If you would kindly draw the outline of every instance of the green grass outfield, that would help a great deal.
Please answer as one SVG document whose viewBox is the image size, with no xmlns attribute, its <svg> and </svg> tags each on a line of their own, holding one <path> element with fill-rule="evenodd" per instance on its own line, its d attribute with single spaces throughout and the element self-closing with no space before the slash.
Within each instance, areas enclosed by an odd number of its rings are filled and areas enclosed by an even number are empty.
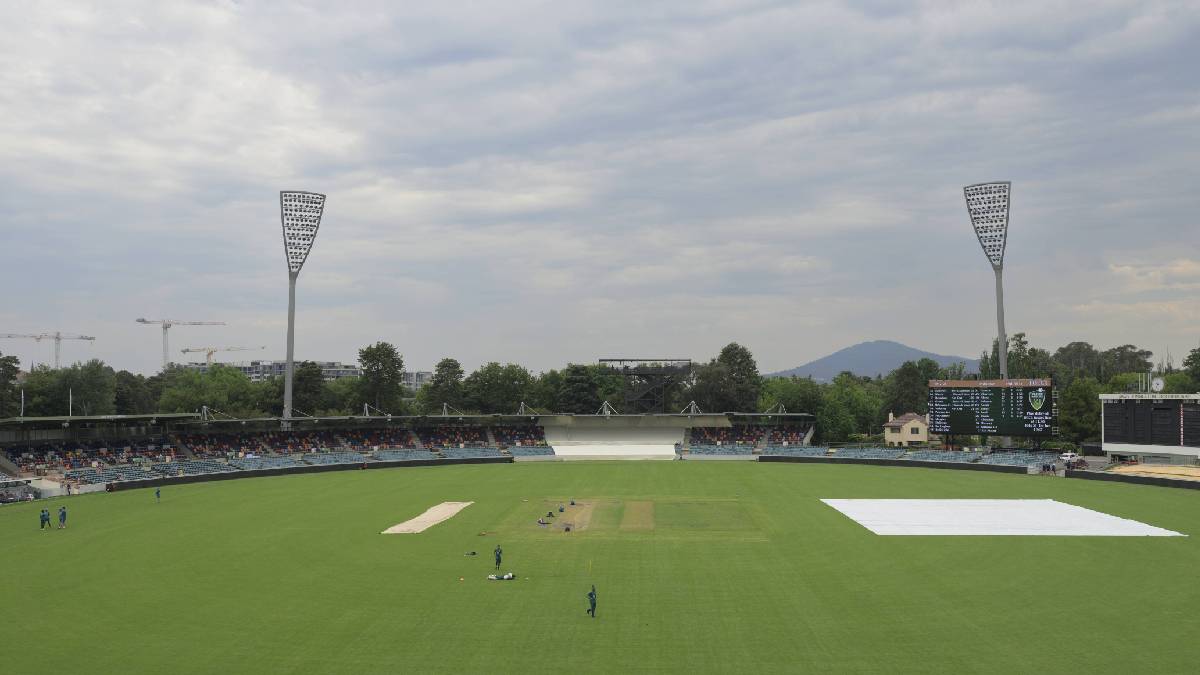
<svg viewBox="0 0 1200 675">
<path fill-rule="evenodd" d="M 1200 669 L 1200 494 L 1196 491 L 976 472 L 909 468 L 739 462 L 555 462 L 352 471 L 164 487 L 161 505 L 148 489 L 0 508 L 0 667 L 6 673 L 121 673 L 706 672 L 1185 673 Z M 880 537 L 819 502 L 819 498 L 1051 498 L 1189 534 L 1186 538 L 991 537 Z M 550 503 L 571 497 L 593 503 L 589 529 L 569 534 L 542 530 L 534 522 Z M 422 534 L 383 536 L 379 532 L 443 501 L 475 501 L 474 505 Z M 37 511 L 68 504 L 70 529 L 38 532 Z M 497 542 L 516 582 L 487 582 Z M 598 619 L 587 618 L 585 593 L 593 582 L 599 591 Z"/>
</svg>

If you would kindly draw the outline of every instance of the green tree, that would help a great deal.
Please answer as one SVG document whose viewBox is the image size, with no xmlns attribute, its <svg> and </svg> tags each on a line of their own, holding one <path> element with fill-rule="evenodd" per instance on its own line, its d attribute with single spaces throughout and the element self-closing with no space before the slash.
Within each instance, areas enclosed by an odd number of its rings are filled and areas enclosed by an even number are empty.
<svg viewBox="0 0 1200 675">
<path fill-rule="evenodd" d="M 595 386 L 597 394 L 602 402 L 606 400 L 615 405 L 624 400 L 626 382 L 624 376 L 617 370 L 608 366 L 599 364 L 593 364 L 586 366 Z"/>
<path fill-rule="evenodd" d="M 563 371 L 562 382 L 558 391 L 557 401 L 560 412 L 580 414 L 593 414 L 598 410 L 602 402 L 596 380 L 587 366 L 576 364 L 571 364 Z"/>
<path fill-rule="evenodd" d="M 563 383 L 563 373 L 554 369 L 538 374 L 527 391 L 526 404 L 542 411 L 555 412 L 563 410 L 558 403 L 558 395 Z"/>
<path fill-rule="evenodd" d="M 68 414 L 68 404 L 66 390 L 62 391 L 60 396 L 60 379 L 59 372 L 47 365 L 43 364 L 33 366 L 24 381 L 23 386 L 25 401 L 25 415 L 33 417 L 42 416 L 62 416 Z"/>
<path fill-rule="evenodd" d="M 762 380 L 755 361 L 748 349 L 736 343 L 731 343 L 722 349 L 718 357 L 694 369 L 691 385 L 686 392 L 686 398 L 695 401 L 700 408 L 706 412 L 751 412 L 756 411 L 762 389 Z"/>
<path fill-rule="evenodd" d="M 115 385 L 114 404 L 116 414 L 129 415 L 150 414 L 156 412 L 157 399 L 148 384 L 145 376 L 122 370 L 115 373 Z"/>
<path fill-rule="evenodd" d="M 403 395 L 402 375 L 404 368 L 403 358 L 392 344 L 381 341 L 359 350 L 359 364 L 362 371 L 360 386 L 363 397 L 377 409 L 389 411 L 398 409 Z"/>
<path fill-rule="evenodd" d="M 847 441 L 855 432 L 855 419 L 851 412 L 852 403 L 848 398 L 846 390 L 838 387 L 830 386 L 825 389 L 825 396 L 821 406 L 816 415 L 816 428 L 815 437 L 818 442 L 825 443 L 835 443 Z"/>
<path fill-rule="evenodd" d="M 281 378 L 274 378 L 258 385 L 253 384 L 246 375 L 235 368 L 216 364 L 203 373 L 191 369 L 175 368 L 169 370 L 163 380 L 163 388 L 158 404 L 159 412 L 198 412 L 204 405 L 236 417 L 254 417 L 268 413 L 279 416 L 282 410 L 282 383 L 274 384 Z M 278 395 L 264 396 L 263 391 L 274 388 Z"/>
<path fill-rule="evenodd" d="M 838 375 L 825 391 L 825 402 L 834 401 L 845 409 L 852 421 L 852 433 L 867 435 L 878 433 L 878 427 L 882 424 L 884 395 L 881 383 L 868 377 L 859 377 L 847 371 Z"/>
<path fill-rule="evenodd" d="M 20 413 L 20 392 L 17 382 L 17 377 L 20 371 L 18 358 L 14 356 L 4 356 L 0 353 L 0 418 L 15 417 Z"/>
<path fill-rule="evenodd" d="M 1054 361 L 1058 364 L 1060 372 L 1070 378 L 1077 376 L 1090 377 L 1099 382 L 1102 378 L 1100 353 L 1090 343 L 1081 341 L 1074 341 L 1056 350 L 1053 356 Z M 1065 380 L 1058 383 L 1064 386 L 1070 385 Z"/>
<path fill-rule="evenodd" d="M 883 413 L 892 412 L 899 415 L 909 412 L 923 414 L 927 413 L 928 391 L 928 380 L 941 378 L 942 370 L 932 359 L 923 358 L 916 362 L 908 361 L 885 377 Z"/>
<path fill-rule="evenodd" d="M 966 366 L 966 362 L 952 362 L 944 367 L 939 369 L 936 379 L 949 380 L 964 380 L 968 378 Z"/>
<path fill-rule="evenodd" d="M 60 369 L 60 388 L 66 387 L 73 402 L 74 414 L 85 415 L 106 415 L 115 413 L 116 378 L 113 369 L 96 358 L 83 363 L 77 363 L 67 368 Z"/>
<path fill-rule="evenodd" d="M 1059 408 L 1059 423 L 1062 434 L 1075 442 L 1080 442 L 1099 439 L 1101 413 L 1099 395 L 1101 391 L 1099 383 L 1091 377 L 1081 377 L 1075 379 L 1061 392 Z"/>
<path fill-rule="evenodd" d="M 459 362 L 452 358 L 443 358 L 436 366 L 429 382 L 418 393 L 418 401 L 426 414 L 435 414 L 441 411 L 444 403 L 458 409 L 464 407 L 464 399 L 463 380 L 464 372 Z"/>
<path fill-rule="evenodd" d="M 325 383 L 322 401 L 319 409 L 322 415 L 358 415 L 362 413 L 362 404 L 367 401 L 363 393 L 362 377 L 341 377 Z M 400 414 L 402 404 L 398 403 L 396 405 L 380 409 L 391 414 Z"/>
<path fill-rule="evenodd" d="M 1119 393 L 1138 392 L 1144 377 L 1143 373 L 1123 373 L 1112 375 L 1103 387 L 1105 393 Z"/>
<path fill-rule="evenodd" d="M 1200 392 L 1200 385 L 1186 372 L 1176 372 L 1165 375 L 1163 379 L 1165 384 L 1164 393 L 1171 394 L 1190 394 Z"/>
<path fill-rule="evenodd" d="M 688 390 L 687 397 L 698 405 L 700 409 L 706 412 L 730 412 L 738 409 L 728 388 L 730 377 L 728 366 L 713 359 L 707 364 L 696 366 L 693 371 L 692 382 Z"/>
<path fill-rule="evenodd" d="M 1193 381 L 1200 383 L 1200 346 L 1191 350 L 1183 362 L 1183 370 L 1191 377 Z"/>
<path fill-rule="evenodd" d="M 309 415 L 315 415 L 319 413 L 325 396 L 325 383 L 323 373 L 319 365 L 310 361 L 303 361 L 295 366 L 293 381 L 293 409 Z"/>
<path fill-rule="evenodd" d="M 759 405 L 759 410 L 771 410 L 781 403 L 788 412 L 799 413 L 803 412 L 814 414 L 820 408 L 823 398 L 821 386 L 809 378 L 802 378 L 793 376 L 765 378 L 760 396 Z"/>
<path fill-rule="evenodd" d="M 26 379 L 24 387 L 26 394 L 26 416 L 64 416 L 69 413 L 75 415 L 96 415 L 115 414 L 116 377 L 112 369 L 101 361 L 94 359 L 84 363 L 77 363 L 65 368 L 55 370 L 45 366 L 36 366 Z"/>
<path fill-rule="evenodd" d="M 728 376 L 727 395 L 732 406 L 727 410 L 752 412 L 756 409 L 762 385 L 762 379 L 759 373 L 755 359 L 749 350 L 737 343 L 731 343 L 722 349 L 716 361 L 726 367 Z"/>
<path fill-rule="evenodd" d="M 250 383 L 249 397 L 252 402 L 249 406 L 256 410 L 262 411 L 263 415 L 278 417 L 282 415 L 284 391 L 285 382 L 283 377 L 271 377 L 261 381 Z"/>
<path fill-rule="evenodd" d="M 483 413 L 497 413 L 510 414 L 516 412 L 533 382 L 533 376 L 524 368 L 515 364 L 502 365 L 496 362 L 491 362 L 482 366 L 465 379 L 463 383 L 464 399 L 466 408 Z"/>
<path fill-rule="evenodd" d="M 1030 346 L 1025 333 L 1020 332 L 1008 337 L 1007 361 L 1009 378 L 1032 378 L 1053 377 L 1056 368 L 1056 364 L 1050 353 L 1045 350 Z M 982 354 L 980 361 L 980 369 L 981 377 L 988 379 L 1000 378 L 998 340 L 993 340 L 990 354 Z"/>
<path fill-rule="evenodd" d="M 1101 364 L 1103 376 L 1110 377 L 1117 374 L 1128 373 L 1148 373 L 1152 367 L 1152 351 L 1140 349 L 1134 345 L 1126 344 L 1106 350 L 1101 353 Z"/>
</svg>

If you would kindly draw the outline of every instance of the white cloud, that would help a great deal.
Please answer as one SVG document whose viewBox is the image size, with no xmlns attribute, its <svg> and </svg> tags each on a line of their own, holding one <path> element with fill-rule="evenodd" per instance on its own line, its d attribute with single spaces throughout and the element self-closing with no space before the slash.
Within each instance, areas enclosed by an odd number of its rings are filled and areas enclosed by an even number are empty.
<svg viewBox="0 0 1200 675">
<path fill-rule="evenodd" d="M 327 216 L 300 284 L 300 342 L 318 358 L 352 358 L 361 344 L 394 339 L 414 367 L 452 354 L 471 366 L 487 360 L 519 360 L 537 369 L 624 352 L 705 358 L 735 338 L 751 346 L 765 370 L 782 369 L 864 339 L 893 338 L 942 353 L 977 354 L 993 333 L 990 277 L 965 220 L 961 184 L 1007 178 L 1016 182 L 1007 292 L 1010 332 L 1025 331 L 1042 347 L 1074 339 L 1184 348 L 1194 343 L 1197 224 L 1195 125 L 1200 4 L 1193 2 L 1002 3 L 568 3 L 512 2 L 500 10 L 470 4 L 361 2 L 342 7 L 243 3 L 48 3 L 0 6 L 8 31 L 0 49 L 0 245 L 0 284 L 9 289 L 2 331 L 74 330 L 98 335 L 92 352 L 120 366 L 152 371 L 158 361 L 155 333 L 131 322 L 139 314 L 226 320 L 230 325 L 196 340 L 278 346 L 285 299 L 276 192 L 284 187 L 328 192 Z"/>
</svg>

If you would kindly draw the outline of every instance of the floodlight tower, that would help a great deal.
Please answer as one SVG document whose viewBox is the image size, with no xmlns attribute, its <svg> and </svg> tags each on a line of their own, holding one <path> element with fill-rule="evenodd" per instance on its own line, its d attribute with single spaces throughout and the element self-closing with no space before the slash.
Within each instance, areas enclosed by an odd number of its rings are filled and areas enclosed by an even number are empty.
<svg viewBox="0 0 1200 675">
<path fill-rule="evenodd" d="M 321 221 L 326 195 L 301 191 L 280 191 L 280 203 L 282 230 L 289 275 L 289 296 L 284 397 L 282 426 L 284 430 L 290 429 L 294 367 L 294 338 L 296 281 L 312 247 Z"/>
<path fill-rule="evenodd" d="M 998 332 L 998 350 L 1000 374 L 1002 379 L 1008 379 L 1007 358 L 1007 345 L 1004 321 L 1003 286 L 1002 274 L 1010 207 L 1011 181 L 972 184 L 963 188 L 971 223 L 983 250 L 995 273 Z"/>
</svg>

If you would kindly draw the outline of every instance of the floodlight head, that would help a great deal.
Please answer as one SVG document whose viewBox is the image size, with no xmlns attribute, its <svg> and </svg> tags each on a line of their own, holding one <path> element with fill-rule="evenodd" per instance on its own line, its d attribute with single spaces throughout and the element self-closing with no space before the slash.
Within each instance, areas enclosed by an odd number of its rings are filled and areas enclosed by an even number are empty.
<svg viewBox="0 0 1200 675">
<path fill-rule="evenodd" d="M 963 191 L 972 225 L 985 254 L 994 268 L 998 269 L 1002 267 L 1005 250 L 1009 213 L 1011 182 L 1005 181 L 977 184 L 964 187 Z"/>
<path fill-rule="evenodd" d="M 290 275 L 298 275 L 313 245 L 320 223 L 326 196 L 322 194 L 302 191 L 280 191 L 281 218 L 287 263 Z"/>
</svg>

